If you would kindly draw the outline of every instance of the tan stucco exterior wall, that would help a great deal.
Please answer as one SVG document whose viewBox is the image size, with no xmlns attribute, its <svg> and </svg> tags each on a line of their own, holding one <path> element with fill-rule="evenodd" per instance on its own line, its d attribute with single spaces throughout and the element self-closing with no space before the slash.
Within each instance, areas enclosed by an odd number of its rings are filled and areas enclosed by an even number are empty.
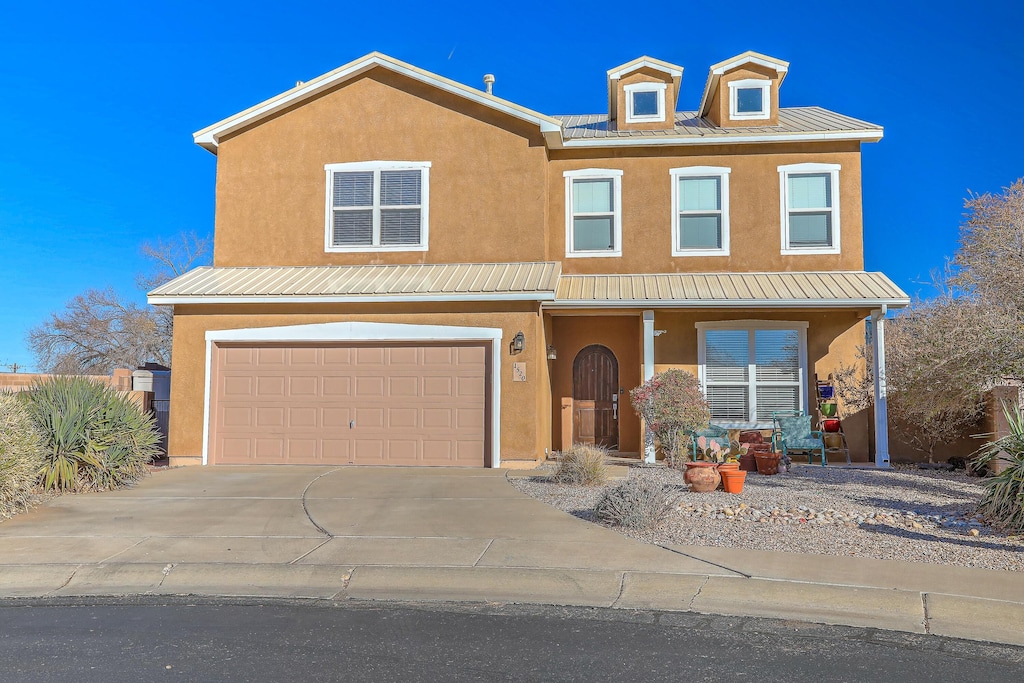
<svg viewBox="0 0 1024 683">
<path fill-rule="evenodd" d="M 545 254 L 544 226 L 547 198 L 545 175 L 546 153 L 538 128 L 384 70 L 378 69 L 299 107 L 221 141 L 218 154 L 214 264 L 218 266 L 395 263 L 443 263 L 544 260 Z M 429 251 L 325 253 L 326 195 L 325 164 L 374 160 L 431 161 L 429 196 Z"/>
<path fill-rule="evenodd" d="M 639 310 L 622 315 L 550 316 L 552 333 L 548 341 L 557 351 L 557 360 L 550 361 L 552 398 L 551 437 L 554 447 L 564 449 L 572 444 L 561 443 L 562 418 L 560 405 L 562 397 L 573 397 L 573 367 L 576 356 L 583 348 L 592 344 L 602 344 L 613 352 L 618 362 L 619 386 L 623 390 L 619 397 L 619 450 L 623 452 L 640 452 L 640 422 L 629 403 L 629 391 L 640 384 L 642 375 L 642 323 Z"/>
<path fill-rule="evenodd" d="M 500 407 L 501 413 L 501 459 L 539 459 L 550 445 L 550 407 L 543 339 L 543 323 L 537 303 L 523 302 L 505 306 L 468 304 L 429 304 L 338 306 L 324 305 L 278 306 L 177 306 L 174 331 L 174 370 L 172 375 L 169 453 L 173 462 L 184 464 L 197 463 L 202 453 L 206 350 L 205 333 L 210 330 L 223 330 L 351 321 L 502 328 Z M 513 356 L 509 352 L 509 344 L 518 331 L 523 331 L 526 341 L 524 352 Z M 512 362 L 526 363 L 527 382 L 513 382 Z"/>
<path fill-rule="evenodd" d="M 563 273 L 635 273 L 863 270 L 863 226 L 859 143 L 788 145 L 734 146 L 687 150 L 635 149 L 597 158 L 574 152 L 553 152 L 550 165 L 551 197 L 548 219 L 551 259 L 562 259 Z M 839 164 L 841 254 L 832 255 L 782 255 L 781 196 L 779 166 L 807 162 Z M 729 183 L 730 223 L 730 252 L 729 256 L 672 257 L 672 243 L 675 220 L 672 214 L 670 169 L 688 166 L 722 166 L 730 168 Z M 588 168 L 622 170 L 622 257 L 565 258 L 566 224 L 564 171 Z"/>
</svg>

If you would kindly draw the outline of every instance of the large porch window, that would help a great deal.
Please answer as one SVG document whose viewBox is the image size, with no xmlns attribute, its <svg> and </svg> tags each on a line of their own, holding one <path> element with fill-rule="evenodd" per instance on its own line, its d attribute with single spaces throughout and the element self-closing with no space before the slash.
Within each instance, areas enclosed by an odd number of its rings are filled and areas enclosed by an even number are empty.
<svg viewBox="0 0 1024 683">
<path fill-rule="evenodd" d="M 712 422 L 717 425 L 729 427 L 771 427 L 773 411 L 806 410 L 806 379 L 807 375 L 806 322 L 758 321 L 724 321 L 697 324 L 699 379 L 710 405 Z"/>
</svg>

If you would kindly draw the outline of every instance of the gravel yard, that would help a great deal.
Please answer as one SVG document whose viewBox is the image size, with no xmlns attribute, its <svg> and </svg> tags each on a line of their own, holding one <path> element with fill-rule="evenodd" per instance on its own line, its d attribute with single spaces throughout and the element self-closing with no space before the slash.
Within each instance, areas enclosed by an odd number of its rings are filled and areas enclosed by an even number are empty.
<svg viewBox="0 0 1024 683">
<path fill-rule="evenodd" d="M 649 543 L 711 546 L 863 557 L 1015 571 L 1024 571 L 1024 537 L 995 530 L 974 516 L 982 490 L 981 481 L 962 472 L 946 472 L 901 468 L 890 471 L 795 465 L 790 473 L 768 476 L 749 472 L 743 493 L 736 495 L 721 492 L 693 493 L 688 490 L 681 471 L 660 467 L 630 467 L 629 476 L 656 478 L 671 492 L 677 504 L 661 526 L 647 531 L 620 530 L 627 535 Z M 512 485 L 526 494 L 587 520 L 592 518 L 592 509 L 605 488 L 555 484 L 537 476 L 511 479 Z"/>
</svg>

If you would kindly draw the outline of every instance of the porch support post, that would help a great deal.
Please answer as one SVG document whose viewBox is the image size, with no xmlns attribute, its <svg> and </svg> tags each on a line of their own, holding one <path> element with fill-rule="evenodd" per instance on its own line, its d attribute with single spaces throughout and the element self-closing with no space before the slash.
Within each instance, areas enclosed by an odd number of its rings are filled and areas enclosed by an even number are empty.
<svg viewBox="0 0 1024 683">
<path fill-rule="evenodd" d="M 654 374 L 654 310 L 644 310 L 643 315 L 643 380 L 646 381 L 652 378 Z M 656 460 L 654 434 L 645 423 L 644 446 L 644 463 L 654 464 Z"/>
<path fill-rule="evenodd" d="M 890 457 L 888 447 L 887 390 L 884 331 L 887 309 L 884 305 L 880 310 L 872 311 L 871 318 L 873 329 L 873 361 L 874 395 L 875 449 L 875 463 L 877 467 L 884 468 L 890 467 Z"/>
</svg>

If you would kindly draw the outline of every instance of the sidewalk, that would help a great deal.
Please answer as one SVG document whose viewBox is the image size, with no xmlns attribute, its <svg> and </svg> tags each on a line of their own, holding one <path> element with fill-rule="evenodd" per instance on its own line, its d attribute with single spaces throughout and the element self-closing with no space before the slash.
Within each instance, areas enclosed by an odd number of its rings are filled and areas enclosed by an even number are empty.
<svg viewBox="0 0 1024 683">
<path fill-rule="evenodd" d="M 1024 574 L 877 560 L 684 546 L 659 549 L 558 511 L 515 490 L 495 470 L 283 467 L 187 468 L 157 473 L 131 491 L 63 497 L 0 525 L 0 597 L 29 597 L 167 594 L 415 601 L 487 601 L 665 610 L 769 617 L 914 632 L 1024 645 Z"/>
</svg>

